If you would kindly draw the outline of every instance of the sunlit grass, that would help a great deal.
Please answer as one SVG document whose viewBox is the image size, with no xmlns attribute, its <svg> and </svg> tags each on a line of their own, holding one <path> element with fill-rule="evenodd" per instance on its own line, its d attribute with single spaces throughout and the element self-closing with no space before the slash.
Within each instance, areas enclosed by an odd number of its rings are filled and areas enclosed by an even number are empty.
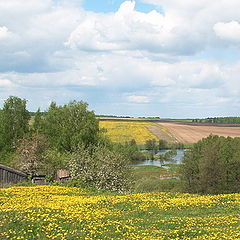
<svg viewBox="0 0 240 240">
<path fill-rule="evenodd" d="M 98 194 L 89 192 L 83 189 L 52 186 L 41 186 L 37 187 L 15 187 L 7 189 L 0 189 L 0 239 L 117 239 L 240 239 L 240 218 L 239 214 L 240 198 L 240 194 L 235 194 L 210 196 L 202 196 L 189 194 L 167 193 L 149 193 L 122 195 Z"/>
</svg>

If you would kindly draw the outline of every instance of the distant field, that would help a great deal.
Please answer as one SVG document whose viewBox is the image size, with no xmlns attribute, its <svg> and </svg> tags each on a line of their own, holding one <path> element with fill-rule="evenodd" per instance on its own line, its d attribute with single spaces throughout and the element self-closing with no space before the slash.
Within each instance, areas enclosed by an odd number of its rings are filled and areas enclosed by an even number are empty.
<svg viewBox="0 0 240 240">
<path fill-rule="evenodd" d="M 139 117 L 141 118 L 122 117 L 96 117 L 99 119 L 103 121 L 113 120 L 114 121 L 144 121 L 155 122 L 162 121 L 166 122 L 164 121 L 171 122 L 192 122 L 192 119 L 176 119 L 160 118 L 149 118 L 151 117 L 147 118 L 148 117 L 144 118 Z"/>
<path fill-rule="evenodd" d="M 157 140 L 161 139 L 166 141 L 169 143 L 176 143 L 191 144 L 195 143 L 211 134 L 221 136 L 240 137 L 240 125 L 217 124 L 197 123 L 185 122 L 151 121 L 139 121 L 130 119 L 128 120 L 115 120 L 108 120 L 100 120 L 100 128 L 104 128 L 108 131 L 105 134 L 110 137 L 113 142 L 117 142 L 122 143 L 130 141 L 134 138 L 138 145 L 144 145 L 147 140 L 153 139 Z"/>
<path fill-rule="evenodd" d="M 227 136 L 234 137 L 240 137 L 240 126 L 227 126 L 226 124 L 222 125 L 221 124 L 215 125 L 187 124 L 168 122 L 160 122 L 162 123 L 157 123 L 161 126 L 167 128 L 170 133 L 180 142 L 186 144 L 190 144 L 195 143 L 203 138 L 207 137 L 211 134 L 216 135 L 227 137 Z"/>
<path fill-rule="evenodd" d="M 147 129 L 159 139 L 164 140 L 169 143 L 176 143 L 178 142 L 174 136 L 168 129 L 168 128 L 165 127 L 158 124 L 152 124 L 151 126 L 147 126 Z"/>
<path fill-rule="evenodd" d="M 154 123 L 142 121 L 113 121 L 109 120 L 107 121 L 100 121 L 100 128 L 103 128 L 107 130 L 106 135 L 109 136 L 112 141 L 122 143 L 130 141 L 133 139 L 138 143 L 136 144 L 144 145 L 147 140 L 153 139 L 158 140 L 158 139 L 152 132 L 148 130 L 148 127 L 156 125 Z"/>
</svg>

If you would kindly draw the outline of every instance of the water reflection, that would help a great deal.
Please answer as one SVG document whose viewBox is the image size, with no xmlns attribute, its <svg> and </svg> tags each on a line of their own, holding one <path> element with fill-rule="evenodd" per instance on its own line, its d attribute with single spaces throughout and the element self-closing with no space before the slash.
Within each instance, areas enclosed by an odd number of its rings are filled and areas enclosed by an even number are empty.
<svg viewBox="0 0 240 240">
<path fill-rule="evenodd" d="M 132 164 L 132 166 L 144 166 L 148 165 L 161 167 L 161 166 L 165 168 L 170 168 L 167 166 L 163 166 L 166 164 L 181 164 L 184 153 L 187 149 L 182 150 L 182 149 L 180 150 L 176 150 L 176 155 L 172 157 L 173 158 L 169 161 L 165 161 L 161 164 L 162 163 L 158 160 L 151 160 L 137 161 Z M 162 155 L 172 150 L 161 150 L 155 155 Z"/>
</svg>

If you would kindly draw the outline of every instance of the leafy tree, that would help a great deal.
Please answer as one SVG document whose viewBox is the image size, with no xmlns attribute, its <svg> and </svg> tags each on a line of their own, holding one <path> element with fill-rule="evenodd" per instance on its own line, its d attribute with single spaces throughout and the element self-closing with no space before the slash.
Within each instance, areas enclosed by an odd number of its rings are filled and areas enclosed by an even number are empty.
<svg viewBox="0 0 240 240">
<path fill-rule="evenodd" d="M 52 179 L 55 175 L 57 170 L 61 168 L 67 168 L 67 162 L 70 158 L 70 153 L 62 153 L 55 150 L 51 149 L 46 138 L 46 137 L 34 133 L 26 135 L 23 139 L 18 141 L 18 146 L 15 154 L 14 161 L 14 167 L 15 167 L 31 175 L 32 176 L 38 174 L 42 174 L 46 175 Z"/>
<path fill-rule="evenodd" d="M 24 99 L 19 98 L 14 96 L 10 96 L 4 103 L 4 104 L 3 108 L 1 112 L 0 133 L 0 140 L 1 148 L 11 148 L 17 140 L 22 138 L 25 134 L 29 132 L 29 125 L 30 115 L 28 111 L 26 109 L 26 105 L 27 101 Z"/>
<path fill-rule="evenodd" d="M 143 153 L 140 152 L 135 140 L 134 139 L 129 142 L 125 142 L 124 144 L 118 143 L 113 144 L 113 148 L 116 152 L 117 151 L 122 154 L 128 159 L 132 162 L 139 161 L 147 159 L 146 158 Z"/>
<path fill-rule="evenodd" d="M 23 139 L 19 140 L 19 144 L 17 148 L 15 160 L 15 163 L 16 167 L 32 176 L 36 174 L 45 173 L 43 169 L 46 169 L 46 159 L 45 155 L 47 150 L 49 149 L 49 146 L 45 137 L 34 134 L 33 135 L 29 135 L 24 137 Z"/>
<path fill-rule="evenodd" d="M 155 139 L 149 139 L 151 140 L 147 140 L 145 145 L 147 150 L 151 150 L 153 154 L 157 152 L 158 148 L 157 143 Z"/>
<path fill-rule="evenodd" d="M 128 159 L 123 155 L 116 151 L 110 149 L 104 146 L 99 145 L 88 148 L 83 147 L 85 146 L 80 146 L 77 152 L 72 153 L 71 158 L 69 162 L 69 167 L 72 178 L 81 181 L 86 184 L 90 186 L 96 187 L 98 189 L 102 189 L 120 192 L 124 192 L 128 191 L 131 185 L 131 179 L 129 163 Z"/>
<path fill-rule="evenodd" d="M 37 111 L 34 115 L 34 117 L 33 128 L 36 133 L 39 133 L 41 130 L 42 118 L 42 114 L 40 110 L 40 109 L 39 107 Z"/>
<path fill-rule="evenodd" d="M 63 153 L 56 150 L 51 149 L 47 149 L 47 150 L 44 154 L 45 161 L 44 166 L 42 169 L 42 170 L 44 173 L 45 174 L 51 178 L 54 178 L 56 173 L 58 169 L 63 169 L 67 168 L 69 159 L 70 159 L 71 154 L 67 152 L 63 152 Z"/>
<path fill-rule="evenodd" d="M 53 102 L 50 106 L 48 110 L 44 115 L 42 122 L 41 133 L 47 137 L 51 146 L 55 148 L 60 151 L 68 151 L 72 152 L 77 148 L 79 144 L 83 144 L 87 146 L 98 143 L 99 137 L 99 123 L 95 116 L 94 112 L 87 110 L 88 104 L 84 102 L 73 101 L 68 104 L 63 106 L 58 106 Z"/>
<path fill-rule="evenodd" d="M 194 145 L 192 150 L 189 150 L 185 155 L 183 160 L 182 171 L 182 178 L 185 191 L 196 193 L 209 193 L 213 194 L 218 193 L 225 193 L 238 192 L 240 188 L 240 147 L 240 138 L 236 138 L 234 139 L 229 137 L 227 138 L 216 136 L 211 135 L 207 138 L 203 139 Z"/>
<path fill-rule="evenodd" d="M 167 147 L 167 142 L 165 140 L 161 139 L 159 141 L 159 145 L 158 143 L 159 147 L 158 145 L 159 150 L 167 149 L 168 145 Z"/>
</svg>

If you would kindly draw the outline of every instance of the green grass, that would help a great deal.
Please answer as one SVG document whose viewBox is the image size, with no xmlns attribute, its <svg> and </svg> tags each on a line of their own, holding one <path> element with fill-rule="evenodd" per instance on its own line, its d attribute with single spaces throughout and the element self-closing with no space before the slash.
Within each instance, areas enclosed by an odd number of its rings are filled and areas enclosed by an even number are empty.
<svg viewBox="0 0 240 240">
<path fill-rule="evenodd" d="M 166 192 L 169 191 L 173 192 L 180 191 L 181 189 L 180 180 L 178 179 L 162 179 L 159 177 L 166 175 L 173 175 L 177 174 L 179 167 L 179 165 L 173 164 L 169 164 L 167 165 L 171 167 L 168 169 L 162 167 L 154 166 L 136 166 L 132 167 L 133 174 L 134 180 L 134 184 L 133 191 L 137 193 L 146 192 L 155 192 L 162 191 Z"/>
<path fill-rule="evenodd" d="M 43 186 L 41 187 L 28 187 L 4 189 L 0 189 L 0 239 L 29 239 L 38 240 L 53 239 L 70 240 L 81 239 L 88 240 L 92 239 L 97 240 L 124 239 L 128 240 L 139 239 L 147 240 L 154 239 L 240 239 L 240 218 L 239 214 L 240 206 L 240 194 L 235 194 L 212 196 L 202 196 L 190 194 L 166 193 L 122 194 L 111 195 L 107 193 L 86 190 L 79 188 L 73 188 L 50 186 Z"/>
<path fill-rule="evenodd" d="M 136 166 L 132 167 L 133 172 L 134 176 L 138 179 L 138 178 L 149 177 L 159 177 L 161 175 L 169 173 L 168 169 L 162 168 L 162 167 L 146 165 L 144 166 Z"/>
</svg>

